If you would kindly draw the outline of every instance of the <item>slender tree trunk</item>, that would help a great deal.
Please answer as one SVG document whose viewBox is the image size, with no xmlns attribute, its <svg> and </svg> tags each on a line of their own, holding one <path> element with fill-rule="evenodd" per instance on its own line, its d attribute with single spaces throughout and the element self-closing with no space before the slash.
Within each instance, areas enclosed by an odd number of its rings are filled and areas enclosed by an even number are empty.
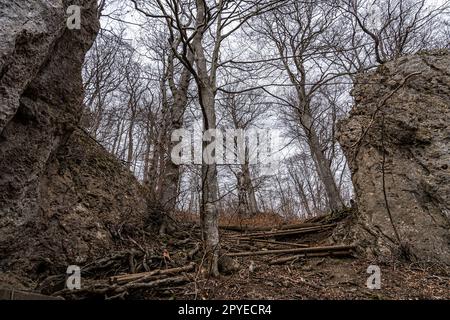
<svg viewBox="0 0 450 320">
<path fill-rule="evenodd" d="M 114 153 L 117 157 L 123 159 L 122 157 L 121 150 L 122 138 L 124 134 L 125 128 L 125 123 L 123 119 L 120 121 L 122 122 L 119 133 L 118 137 L 118 141 L 116 150 Z"/>
<path fill-rule="evenodd" d="M 244 177 L 242 172 L 238 174 L 237 179 L 238 199 L 238 212 L 240 216 L 247 215 L 248 213 L 248 208 L 246 191 Z"/>
<path fill-rule="evenodd" d="M 333 211 L 340 211 L 343 207 L 343 203 L 332 172 L 329 163 L 321 149 L 318 137 L 313 129 L 312 135 L 309 140 L 309 143 L 311 150 L 317 169 L 320 178 L 323 183 L 327 196 L 329 204 L 329 208 Z"/>
<path fill-rule="evenodd" d="M 304 188 L 304 186 L 297 174 L 295 172 L 291 172 L 291 175 L 294 181 L 295 186 L 298 193 L 299 193 L 302 204 L 306 212 L 306 217 L 312 217 L 312 212 L 310 207 L 308 201 Z"/>
<path fill-rule="evenodd" d="M 258 205 L 257 203 L 255 191 L 253 184 L 253 183 L 248 165 L 246 165 L 244 171 L 243 171 L 245 183 L 247 191 L 249 212 L 251 215 L 255 215 L 259 213 Z"/>
<path fill-rule="evenodd" d="M 202 164 L 202 196 L 201 211 L 200 211 L 203 235 L 206 249 L 208 256 L 211 274 L 215 276 L 219 276 L 218 263 L 220 247 L 218 227 L 218 191 L 217 168 L 216 163 L 211 164 Z M 216 125 L 216 122 L 214 94 L 209 88 L 202 88 L 200 93 L 202 102 L 204 109 L 204 130 L 215 129 Z M 203 150 L 205 150 L 207 143 L 203 142 Z"/>
<path fill-rule="evenodd" d="M 149 179 L 149 170 L 150 162 L 151 142 L 151 134 L 150 125 L 151 124 L 147 123 L 146 128 L 146 148 L 144 158 L 143 180 L 143 185 L 148 185 Z"/>
<path fill-rule="evenodd" d="M 205 0 L 196 0 L 196 33 L 192 40 L 194 57 L 196 68 L 196 79 L 199 97 L 199 100 L 203 115 L 204 130 L 216 129 L 216 115 L 215 106 L 216 84 L 216 76 L 220 44 L 220 28 L 218 31 L 210 68 L 209 69 L 202 42 L 208 22 L 207 14 L 207 6 Z M 219 276 L 218 264 L 220 248 L 218 225 L 218 191 L 217 166 L 215 162 L 213 164 L 202 164 L 202 194 L 200 212 L 203 239 L 211 275 L 215 276 Z M 203 142 L 202 148 L 204 152 L 208 143 Z M 218 25 L 220 25 L 220 13 L 218 19 Z"/>
<path fill-rule="evenodd" d="M 122 122 L 120 118 L 118 122 L 117 121 L 116 133 L 114 137 L 113 143 L 111 148 L 111 152 L 112 154 L 116 155 L 116 147 L 119 141 L 119 137 L 121 130 L 121 124 Z"/>
<path fill-rule="evenodd" d="M 250 170 L 248 163 L 242 164 L 242 171 L 238 179 L 239 201 L 239 207 L 241 212 L 247 215 L 256 215 L 259 211 L 256 199 L 255 191 L 253 185 L 251 177 Z"/>
<path fill-rule="evenodd" d="M 170 158 L 173 149 L 178 142 L 172 142 L 171 137 L 172 131 L 183 128 L 183 118 L 188 99 L 188 91 L 190 80 L 190 74 L 188 70 L 184 69 L 182 73 L 179 85 L 175 93 L 174 100 L 167 126 L 166 139 L 168 146 L 168 159 L 169 159 L 165 165 L 164 177 L 162 187 L 161 203 L 164 209 L 168 212 L 173 211 L 175 207 L 178 194 L 177 193 L 180 177 L 180 170 L 179 165 L 175 164 Z"/>
<path fill-rule="evenodd" d="M 303 185 L 299 184 L 297 184 L 298 191 L 300 195 L 301 200 L 306 212 L 306 217 L 309 218 L 313 216 L 312 212 L 309 205 L 308 200 L 304 191 Z"/>
<path fill-rule="evenodd" d="M 305 110 L 301 116 L 301 122 L 307 136 L 307 140 L 319 177 L 323 184 L 326 192 L 329 206 L 329 208 L 332 212 L 341 210 L 344 206 L 341 197 L 328 161 L 322 149 L 318 135 L 314 127 L 312 117 L 309 113 L 307 108 L 303 108 Z"/>
<path fill-rule="evenodd" d="M 134 127 L 135 115 L 135 111 L 133 110 L 131 110 L 131 116 L 128 133 L 128 145 L 127 160 L 127 164 L 130 169 L 132 168 L 133 153 L 134 149 L 133 135 Z"/>
</svg>

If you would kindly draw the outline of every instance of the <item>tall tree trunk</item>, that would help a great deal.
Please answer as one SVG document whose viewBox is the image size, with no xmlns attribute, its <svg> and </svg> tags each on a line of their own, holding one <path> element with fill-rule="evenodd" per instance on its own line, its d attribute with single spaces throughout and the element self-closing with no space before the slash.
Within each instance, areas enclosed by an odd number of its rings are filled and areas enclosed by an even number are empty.
<svg viewBox="0 0 450 320">
<path fill-rule="evenodd" d="M 179 85 L 175 93 L 173 105 L 168 120 L 166 140 L 168 145 L 168 160 L 165 166 L 164 177 L 162 187 L 163 192 L 161 198 L 161 203 L 164 209 L 171 212 L 176 206 L 177 193 L 180 176 L 180 170 L 179 166 L 169 159 L 174 147 L 179 142 L 172 142 L 171 137 L 172 131 L 183 128 L 183 118 L 188 99 L 188 91 L 190 80 L 190 74 L 188 70 L 184 69 L 181 76 Z"/>
<path fill-rule="evenodd" d="M 134 149 L 133 135 L 134 127 L 135 115 L 135 111 L 133 110 L 131 110 L 131 116 L 128 133 L 128 143 L 127 160 L 127 164 L 130 169 L 132 168 L 133 153 Z"/>
<path fill-rule="evenodd" d="M 144 158 L 143 178 L 143 184 L 148 186 L 149 178 L 150 156 L 151 148 L 151 132 L 149 123 L 147 123 L 146 128 L 146 148 Z"/>
<path fill-rule="evenodd" d="M 163 221 L 159 229 L 160 234 L 164 234 L 167 226 L 167 219 L 166 214 L 175 210 L 177 202 L 180 179 L 180 167 L 172 161 L 171 157 L 172 151 L 178 142 L 171 142 L 171 136 L 173 131 L 182 128 L 184 123 L 183 118 L 188 102 L 188 92 L 191 79 L 191 72 L 185 67 L 184 67 L 177 87 L 175 84 L 173 71 L 174 69 L 173 60 L 173 56 L 169 56 L 168 69 L 169 84 L 173 97 L 173 101 L 172 108 L 168 112 L 169 116 L 164 119 L 164 144 L 168 154 L 165 161 L 163 176 L 160 187 L 161 191 L 159 199 L 160 205 L 164 212 Z M 192 52 L 189 52 L 187 56 L 188 64 L 192 64 L 194 58 Z"/>
<path fill-rule="evenodd" d="M 238 213 L 241 217 L 248 214 L 248 208 L 246 191 L 244 177 L 242 172 L 239 172 L 237 176 L 237 180 L 238 200 Z"/>
<path fill-rule="evenodd" d="M 196 0 L 196 33 L 192 40 L 194 57 L 196 68 L 196 75 L 195 79 L 197 84 L 199 100 L 203 115 L 204 130 L 216 129 L 216 115 L 215 106 L 216 84 L 216 75 L 218 64 L 218 60 L 221 37 L 219 28 L 216 36 L 216 40 L 210 68 L 208 66 L 202 41 L 208 24 L 207 11 L 207 3 L 203 0 Z M 219 276 L 218 264 L 220 248 L 218 225 L 218 191 L 217 166 L 215 162 L 213 164 L 202 164 L 202 194 L 200 214 L 203 239 L 211 275 L 215 276 Z M 204 152 L 207 144 L 207 143 L 203 141 L 202 148 Z M 220 25 L 220 13 L 217 24 Z"/>
<path fill-rule="evenodd" d="M 256 199 L 255 191 L 253 185 L 251 177 L 250 170 L 248 163 L 242 164 L 242 171 L 238 177 L 238 185 L 239 209 L 240 213 L 251 216 L 256 215 L 259 211 Z"/>
<path fill-rule="evenodd" d="M 307 106 L 301 116 L 301 122 L 306 134 L 308 143 L 319 177 L 323 184 L 326 192 L 329 206 L 329 209 L 334 212 L 342 209 L 344 205 L 343 204 L 339 190 L 337 186 L 327 158 L 322 150 L 319 137 L 314 127 L 313 119 Z"/>
<path fill-rule="evenodd" d="M 208 257 L 211 275 L 219 276 L 218 263 L 220 247 L 218 227 L 218 191 L 217 168 L 216 162 L 211 164 L 202 164 L 202 190 L 201 209 L 200 213 L 202 226 L 203 236 L 205 247 Z M 215 129 L 216 125 L 215 105 L 215 101 L 214 93 L 208 88 L 202 88 L 200 91 L 201 98 L 204 109 L 204 130 Z M 208 144 L 209 143 L 205 142 L 203 144 L 203 152 Z"/>
<path fill-rule="evenodd" d="M 246 190 L 247 198 L 248 208 L 250 215 L 254 215 L 258 214 L 259 211 L 256 199 L 255 188 L 254 190 L 253 182 L 251 176 L 250 169 L 247 163 L 246 165 L 245 163 L 243 173 Z"/>
<path fill-rule="evenodd" d="M 300 196 L 301 201 L 304 208 L 306 212 L 306 217 L 308 218 L 313 216 L 312 213 L 311 209 L 309 205 L 307 197 L 305 192 L 303 183 L 300 180 L 300 179 L 296 173 L 291 171 L 290 173 L 292 178 L 294 182 L 295 187 Z"/>
</svg>

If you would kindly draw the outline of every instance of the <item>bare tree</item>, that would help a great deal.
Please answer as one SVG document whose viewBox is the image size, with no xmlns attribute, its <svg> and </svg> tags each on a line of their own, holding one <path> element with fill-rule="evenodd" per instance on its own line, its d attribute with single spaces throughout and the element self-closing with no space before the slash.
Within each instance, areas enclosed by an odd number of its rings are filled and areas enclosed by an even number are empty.
<svg viewBox="0 0 450 320">
<path fill-rule="evenodd" d="M 181 45 L 173 48 L 175 55 L 186 67 L 191 73 L 197 86 L 199 104 L 203 115 L 203 128 L 205 132 L 216 128 L 216 107 L 215 102 L 218 86 L 218 69 L 220 65 L 220 55 L 223 42 L 251 18 L 269 9 L 277 3 L 275 1 L 259 0 L 240 2 L 226 0 L 212 1 L 199 0 L 193 1 L 167 1 L 157 0 L 147 5 L 141 1 L 131 0 L 138 11 L 150 18 L 162 18 L 166 23 L 172 38 L 180 37 Z M 209 163 L 202 166 L 202 199 L 200 215 L 205 246 L 208 256 L 211 274 L 218 275 L 218 263 L 220 247 L 218 227 L 218 211 L 217 207 L 218 199 L 217 163 Z M 204 140 L 203 149 L 205 150 L 208 142 Z M 193 60 L 189 61 L 190 51 L 193 55 Z"/>
<path fill-rule="evenodd" d="M 122 71 L 124 67 L 123 51 L 129 50 L 123 40 L 123 31 L 116 35 L 110 35 L 101 31 L 92 48 L 87 55 L 83 70 L 85 93 L 85 98 L 84 103 L 86 107 L 83 112 L 89 112 L 89 116 L 83 118 L 89 121 L 85 124 L 90 134 L 101 141 L 102 137 L 99 131 L 103 120 L 107 111 L 107 107 L 111 102 L 113 92 L 118 89 L 123 80 L 123 76 Z"/>
<path fill-rule="evenodd" d="M 446 12 L 448 13 L 450 2 L 446 1 L 435 7 L 431 6 L 429 1 L 425 0 L 379 0 L 375 1 L 367 0 L 347 0 L 338 2 L 338 6 L 354 20 L 360 30 L 368 36 L 373 44 L 375 59 L 377 63 L 381 64 L 389 60 L 397 58 L 403 54 L 412 53 L 422 49 L 429 48 L 429 45 L 433 43 L 435 34 L 434 30 L 442 27 L 441 15 Z M 358 28 L 354 28 L 354 32 L 358 32 Z"/>
<path fill-rule="evenodd" d="M 325 42 L 322 40 L 329 35 L 330 27 L 336 19 L 336 11 L 325 3 L 317 3 L 313 1 L 305 1 L 303 2 L 295 2 L 291 5 L 276 9 L 264 17 L 259 30 L 264 37 L 272 42 L 280 59 L 280 67 L 287 75 L 296 93 L 288 99 L 282 99 L 290 110 L 291 119 L 300 125 L 305 134 L 306 139 L 316 166 L 317 172 L 326 190 L 329 206 L 332 211 L 339 210 L 343 207 L 343 202 L 331 169 L 331 164 L 324 151 L 318 130 L 318 116 L 320 112 L 318 106 L 317 94 L 318 90 L 343 74 L 337 70 L 327 56 L 323 54 Z"/>
<path fill-rule="evenodd" d="M 171 48 L 180 46 L 180 38 L 174 39 L 170 37 L 165 32 L 164 36 L 168 39 L 167 44 L 161 43 L 159 48 L 163 65 L 163 74 L 160 80 L 160 87 L 162 106 L 162 119 L 156 149 L 160 159 L 160 172 L 158 181 L 156 187 L 153 189 L 155 197 L 153 205 L 162 210 L 164 216 L 160 229 L 160 234 L 164 234 L 167 226 L 167 222 L 166 215 L 175 209 L 177 201 L 180 178 L 180 166 L 171 160 L 172 150 L 177 142 L 171 139 L 172 132 L 183 127 L 184 114 L 188 103 L 189 95 L 189 86 L 191 82 L 191 73 L 184 65 L 179 63 L 175 58 L 174 52 Z M 187 61 L 192 65 L 193 57 L 192 51 L 187 56 Z M 152 41 L 151 45 L 154 49 L 155 41 Z"/>
<path fill-rule="evenodd" d="M 266 116 L 270 105 L 265 99 L 261 92 L 255 91 L 240 93 L 223 93 L 222 97 L 219 101 L 219 109 L 223 115 L 222 122 L 225 127 L 240 130 L 244 133 L 253 127 L 256 128 L 257 123 L 265 114 Z M 255 183 L 251 173 L 250 154 L 256 154 L 255 147 L 244 141 L 243 158 L 240 162 L 240 170 L 236 172 L 231 168 L 236 178 L 238 195 L 238 207 L 241 214 L 253 216 L 259 212 L 256 195 Z M 234 137 L 235 157 L 238 157 L 238 137 Z M 239 90 L 237 85 L 233 85 L 229 90 L 237 92 Z"/>
</svg>

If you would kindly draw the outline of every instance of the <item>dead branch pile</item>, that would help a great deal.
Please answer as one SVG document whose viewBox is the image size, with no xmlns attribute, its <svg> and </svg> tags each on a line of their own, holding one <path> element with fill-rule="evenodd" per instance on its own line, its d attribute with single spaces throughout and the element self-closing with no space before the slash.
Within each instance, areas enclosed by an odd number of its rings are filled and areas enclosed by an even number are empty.
<svg viewBox="0 0 450 320">
<path fill-rule="evenodd" d="M 156 238 L 145 232 L 138 238 L 133 238 L 122 239 L 125 250 L 110 253 L 81 267 L 81 290 L 70 290 L 66 288 L 66 281 L 67 275 L 64 273 L 50 276 L 43 280 L 36 289 L 40 292 L 56 297 L 63 297 L 69 299 L 85 299 L 89 298 L 106 299 L 125 299 L 126 297 L 134 299 L 144 299 L 163 295 L 172 296 L 176 293 L 183 292 L 183 285 L 195 281 L 201 264 L 196 263 L 201 253 L 201 240 L 195 227 L 186 226 L 168 236 Z"/>
<path fill-rule="evenodd" d="M 195 270 L 195 263 L 192 262 L 185 266 L 176 268 L 154 270 L 146 273 L 130 274 L 119 275 L 110 277 L 108 281 L 94 281 L 84 286 L 79 290 L 73 291 L 75 290 L 64 289 L 53 294 L 53 296 L 60 296 L 74 298 L 99 296 L 108 300 L 113 299 L 124 298 L 135 290 L 144 289 L 165 288 L 184 284 L 190 281 L 188 273 Z"/>
<path fill-rule="evenodd" d="M 271 265 L 289 263 L 294 263 L 300 259 L 314 257 L 340 257 L 351 256 L 355 247 L 354 245 L 317 245 L 321 238 L 327 238 L 321 234 L 329 234 L 332 229 L 336 226 L 336 223 L 329 223 L 326 219 L 321 222 L 311 222 L 273 227 L 226 226 L 221 229 L 235 232 L 226 234 L 223 238 L 232 243 L 228 246 L 230 250 L 225 255 L 232 258 L 243 257 L 266 256 L 273 256 L 264 262 Z M 297 242 L 296 239 L 303 239 L 308 236 L 315 237 L 315 241 L 310 241 L 306 243 Z M 286 237 L 291 240 L 285 241 Z"/>
<path fill-rule="evenodd" d="M 132 274 L 129 274 L 113 276 L 109 278 L 110 283 L 115 284 L 121 285 L 127 283 L 135 283 L 156 280 L 164 276 L 167 276 L 184 272 L 193 271 L 195 264 L 191 263 L 186 266 L 176 268 L 166 269 L 160 269 L 148 272 Z"/>
</svg>

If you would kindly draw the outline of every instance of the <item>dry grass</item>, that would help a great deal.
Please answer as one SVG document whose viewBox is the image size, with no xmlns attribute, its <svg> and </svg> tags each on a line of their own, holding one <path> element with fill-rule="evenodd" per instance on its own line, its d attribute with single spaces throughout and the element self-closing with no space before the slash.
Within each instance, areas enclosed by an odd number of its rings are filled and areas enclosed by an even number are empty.
<svg viewBox="0 0 450 320">
<path fill-rule="evenodd" d="M 304 221 L 299 217 L 287 218 L 283 217 L 278 214 L 271 212 L 266 212 L 260 213 L 254 216 L 248 217 L 243 216 L 236 213 L 221 212 L 219 216 L 219 226 L 273 226 L 278 225 L 300 223 Z M 184 212 L 176 212 L 172 217 L 178 221 L 199 223 L 199 215 L 194 213 Z"/>
</svg>

